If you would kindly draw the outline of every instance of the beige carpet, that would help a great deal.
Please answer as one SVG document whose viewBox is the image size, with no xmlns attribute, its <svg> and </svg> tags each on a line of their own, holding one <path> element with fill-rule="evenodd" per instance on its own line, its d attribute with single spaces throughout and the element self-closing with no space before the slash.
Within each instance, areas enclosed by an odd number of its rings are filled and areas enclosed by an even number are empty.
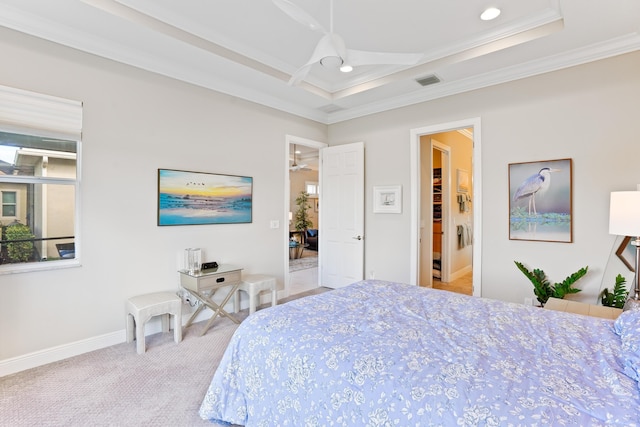
<svg viewBox="0 0 640 427">
<path fill-rule="evenodd" d="M 184 330 L 184 338 L 180 344 L 173 343 L 173 333 L 147 335 L 147 352 L 137 356 L 134 343 L 125 343 L 0 378 L 0 426 L 197 426 L 212 425 L 199 418 L 198 409 L 221 357 L 237 326 L 227 318 L 218 319 L 203 337 L 198 336 L 206 322 L 199 322 Z M 281 301 L 281 303 L 303 296 L 326 291 L 328 288 L 320 288 Z M 242 319 L 246 318 L 248 311 L 244 310 L 236 315 Z"/>
<path fill-rule="evenodd" d="M 297 259 L 289 259 L 289 272 L 293 272 L 306 269 L 318 267 L 318 253 L 315 251 L 306 250 L 306 248 L 303 252 L 302 257 Z"/>
</svg>

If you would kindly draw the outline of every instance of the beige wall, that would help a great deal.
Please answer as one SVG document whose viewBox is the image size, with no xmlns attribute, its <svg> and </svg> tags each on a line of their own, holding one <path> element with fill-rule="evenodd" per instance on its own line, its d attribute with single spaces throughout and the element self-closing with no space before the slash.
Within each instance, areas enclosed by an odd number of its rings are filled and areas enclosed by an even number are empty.
<svg viewBox="0 0 640 427">
<path fill-rule="evenodd" d="M 299 171 L 289 173 L 290 179 L 290 211 L 292 212 L 293 218 L 290 225 L 290 230 L 295 230 L 295 215 L 298 209 L 296 203 L 296 199 L 305 188 L 306 182 L 319 182 L 318 171 L 306 171 L 301 170 Z M 314 207 L 314 200 L 310 197 L 308 204 L 311 207 L 307 210 L 310 219 L 313 223 L 313 228 L 318 228 L 319 225 L 318 220 L 318 212 L 315 212 Z"/>
<path fill-rule="evenodd" d="M 0 28 L 0 49 L 4 61 L 0 71 L 0 84 L 82 101 L 84 106 L 81 210 L 82 264 L 80 268 L 0 276 L 0 360 L 110 335 L 124 338 L 124 301 L 130 296 L 153 291 L 177 289 L 176 259 L 186 247 L 201 246 L 206 260 L 238 264 L 248 271 L 275 275 L 281 287 L 287 255 L 284 243 L 286 229 L 270 229 L 270 220 L 277 219 L 286 225 L 284 191 L 286 180 L 285 134 L 338 144 L 359 141 L 365 142 L 365 275 L 375 269 L 377 278 L 409 282 L 410 193 L 409 129 L 480 116 L 482 123 L 482 225 L 482 287 L 484 296 L 518 302 L 533 294 L 529 283 L 513 264 L 514 259 L 545 270 L 553 280 L 560 280 L 583 265 L 590 265 L 590 272 L 579 284 L 585 291 L 579 297 L 593 302 L 599 290 L 602 272 L 615 238 L 607 233 L 609 191 L 631 189 L 640 181 L 636 166 L 640 153 L 635 124 L 640 96 L 640 52 L 328 126 L 329 127 L 228 96 L 178 82 Z M 574 244 L 509 241 L 507 165 L 511 162 L 573 158 Z M 254 207 L 252 224 L 178 227 L 156 227 L 156 183 L 158 167 L 253 176 L 254 180 Z M 400 215 L 372 215 L 371 195 L 373 185 L 403 185 L 403 209 Z"/>
<path fill-rule="evenodd" d="M 327 140 L 327 126 L 232 97 L 186 84 L 52 44 L 0 28 L 0 50 L 4 63 L 0 70 L 0 84 L 75 100 L 83 101 L 83 120 L 81 212 L 82 267 L 76 268 L 0 276 L 0 361 L 55 347 L 107 337 L 124 339 L 124 301 L 133 295 L 165 290 L 178 290 L 178 259 L 186 247 L 201 247 L 205 260 L 236 264 L 247 272 L 274 275 L 282 288 L 287 257 L 284 188 L 286 180 L 286 134 L 299 135 L 316 140 Z M 167 168 L 249 176 L 254 178 L 253 219 L 251 224 L 157 227 L 157 168 Z M 279 220 L 280 229 L 270 229 L 270 220 Z"/>
<path fill-rule="evenodd" d="M 640 152 L 635 124 L 640 96 L 640 52 L 533 77 L 332 125 L 329 130 L 331 145 L 360 141 L 365 142 L 366 196 L 365 272 L 376 269 L 376 278 L 408 282 L 410 278 L 410 219 L 409 198 L 403 197 L 403 214 L 391 216 L 372 215 L 371 188 L 377 185 L 401 184 L 405 195 L 410 191 L 410 130 L 423 127 L 478 117 L 481 121 L 482 182 L 478 189 L 482 195 L 482 224 L 474 225 L 482 234 L 482 296 L 521 303 L 533 294 L 531 284 L 514 265 L 514 259 L 544 270 L 553 281 L 561 281 L 569 274 L 586 265 L 590 271 L 577 285 L 584 290 L 575 299 L 595 302 L 600 289 L 603 273 L 616 237 L 608 234 L 609 192 L 616 190 L 633 190 L 640 179 L 636 165 Z M 510 241 L 508 235 L 508 163 L 573 158 L 573 243 Z M 625 267 L 620 263 L 619 268 L 622 273 Z"/>
</svg>

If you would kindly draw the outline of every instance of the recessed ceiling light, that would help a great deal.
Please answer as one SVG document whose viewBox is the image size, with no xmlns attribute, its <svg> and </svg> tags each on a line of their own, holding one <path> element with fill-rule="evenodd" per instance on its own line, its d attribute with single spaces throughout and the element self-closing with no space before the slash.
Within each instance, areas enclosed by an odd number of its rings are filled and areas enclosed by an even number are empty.
<svg viewBox="0 0 640 427">
<path fill-rule="evenodd" d="M 340 67 L 340 71 L 344 73 L 348 73 L 352 71 L 353 69 L 353 67 L 345 64 L 346 65 L 344 65 Z"/>
<path fill-rule="evenodd" d="M 480 16 L 480 18 L 485 21 L 493 20 L 499 16 L 501 12 L 501 10 L 495 7 L 488 7 Z"/>
</svg>

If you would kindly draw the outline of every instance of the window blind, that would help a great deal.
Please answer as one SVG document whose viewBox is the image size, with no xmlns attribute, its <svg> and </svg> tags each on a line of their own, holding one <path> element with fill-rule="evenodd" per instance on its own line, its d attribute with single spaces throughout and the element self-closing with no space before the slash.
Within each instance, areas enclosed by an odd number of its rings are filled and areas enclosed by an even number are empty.
<svg viewBox="0 0 640 427">
<path fill-rule="evenodd" d="M 0 126 L 7 130 L 17 132 L 28 130 L 31 135 L 35 132 L 42 133 L 42 136 L 49 136 L 70 139 L 80 141 L 82 132 L 82 103 L 80 102 L 0 85 Z"/>
</svg>

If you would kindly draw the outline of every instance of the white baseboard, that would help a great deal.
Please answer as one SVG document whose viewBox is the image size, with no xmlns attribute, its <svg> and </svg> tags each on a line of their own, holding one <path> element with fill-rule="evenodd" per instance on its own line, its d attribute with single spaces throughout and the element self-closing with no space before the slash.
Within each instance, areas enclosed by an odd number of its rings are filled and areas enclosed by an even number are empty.
<svg viewBox="0 0 640 427">
<path fill-rule="evenodd" d="M 455 272 L 450 273 L 449 281 L 452 281 L 458 279 L 472 271 L 472 267 L 473 266 L 469 265 L 460 269 Z"/>
<path fill-rule="evenodd" d="M 42 350 L 8 359 L 0 360 L 0 377 L 8 375 L 76 356 L 89 352 L 126 342 L 126 328 L 121 330 L 98 336 Z M 145 335 L 149 335 L 161 332 L 161 325 L 160 318 L 156 317 L 151 319 L 145 326 Z M 210 318 L 212 313 L 208 310 L 204 310 L 193 320 L 196 322 Z M 187 313 L 183 315 L 182 324 L 184 325 L 192 313 Z M 135 351 L 135 344 L 132 344 L 132 351 Z M 233 312 L 232 308 L 226 311 Z"/>
<path fill-rule="evenodd" d="M 99 336 L 46 349 L 20 356 L 0 361 L 0 377 L 47 364 L 64 359 L 124 342 L 126 338 L 126 334 L 125 329 Z"/>
</svg>

